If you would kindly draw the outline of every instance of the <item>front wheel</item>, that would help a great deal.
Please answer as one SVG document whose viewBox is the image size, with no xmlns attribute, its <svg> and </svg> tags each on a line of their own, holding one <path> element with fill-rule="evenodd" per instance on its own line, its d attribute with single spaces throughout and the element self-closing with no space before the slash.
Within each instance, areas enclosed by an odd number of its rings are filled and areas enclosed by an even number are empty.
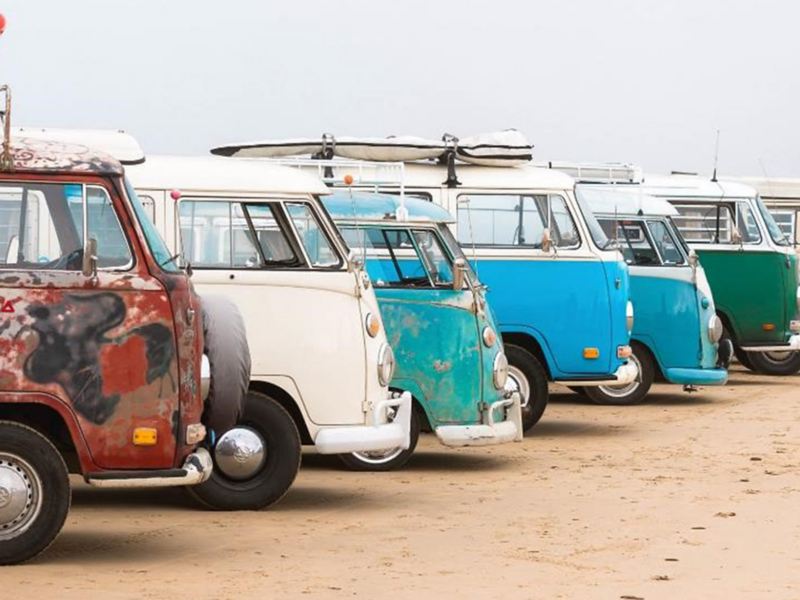
<svg viewBox="0 0 800 600">
<path fill-rule="evenodd" d="M 207 507 L 216 510 L 258 510 L 274 504 L 284 496 L 296 477 L 301 462 L 301 440 L 292 416 L 276 401 L 261 392 L 248 391 L 243 414 L 237 426 L 223 434 L 216 443 L 212 452 L 214 467 L 211 477 L 200 485 L 187 487 L 189 493 Z"/>
<path fill-rule="evenodd" d="M 768 375 L 781 375 L 779 376 L 793 375 L 800 371 L 800 352 L 795 351 L 793 352 L 746 352 L 747 357 L 752 366 L 752 369 L 760 373 Z"/>
<path fill-rule="evenodd" d="M 409 460 L 417 445 L 420 432 L 420 421 L 416 406 L 411 410 L 410 425 L 410 442 L 408 450 L 399 447 L 386 450 L 358 452 L 338 455 L 343 464 L 349 469 L 355 471 L 390 471 L 403 467 Z"/>
<path fill-rule="evenodd" d="M 634 346 L 633 353 L 629 359 L 638 367 L 638 373 L 634 381 L 625 385 L 586 386 L 586 395 L 597 404 L 608 405 L 632 405 L 641 402 L 647 394 L 654 380 L 655 370 L 650 354 L 644 348 Z"/>
<path fill-rule="evenodd" d="M 14 564 L 28 560 L 46 549 L 60 532 L 69 510 L 71 495 L 67 468 L 60 454 L 49 440 L 34 429 L 15 422 L 0 421 L 0 565 Z"/>
<path fill-rule="evenodd" d="M 527 432 L 540 420 L 546 408 L 549 398 L 548 382 L 546 371 L 535 356 L 523 348 L 505 343 L 505 351 L 509 365 L 508 378 L 510 384 L 514 390 L 519 392 L 522 406 L 522 419 L 523 431 Z"/>
</svg>

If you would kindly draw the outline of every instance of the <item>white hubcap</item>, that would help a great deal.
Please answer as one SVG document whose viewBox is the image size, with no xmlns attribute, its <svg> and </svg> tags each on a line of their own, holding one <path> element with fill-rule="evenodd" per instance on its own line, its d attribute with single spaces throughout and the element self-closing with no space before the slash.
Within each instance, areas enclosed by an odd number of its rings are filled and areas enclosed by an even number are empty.
<svg viewBox="0 0 800 600">
<path fill-rule="evenodd" d="M 637 375 L 634 381 L 626 385 L 608 386 L 598 386 L 601 391 L 607 396 L 620 399 L 632 395 L 641 386 L 642 367 L 640 362 L 634 353 L 629 359 L 629 360 L 637 366 Z"/>
<path fill-rule="evenodd" d="M 28 462 L 16 455 L 4 453 L 0 453 L 0 541 L 12 539 L 22 533 L 34 522 L 41 510 L 42 494 L 42 486 L 40 478 Z"/>
</svg>

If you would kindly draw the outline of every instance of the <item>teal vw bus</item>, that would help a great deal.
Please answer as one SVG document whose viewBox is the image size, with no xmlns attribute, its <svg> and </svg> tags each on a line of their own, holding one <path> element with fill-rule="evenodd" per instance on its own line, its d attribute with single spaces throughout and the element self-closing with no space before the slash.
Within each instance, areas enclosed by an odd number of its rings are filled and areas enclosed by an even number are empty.
<svg viewBox="0 0 800 600">
<path fill-rule="evenodd" d="M 494 318 L 485 298 L 485 290 L 475 277 L 448 228 L 453 219 L 445 209 L 418 199 L 340 190 L 322 200 L 354 256 L 362 258 L 377 297 L 384 326 L 396 357 L 395 373 L 391 385 L 411 392 L 414 402 L 411 423 L 411 443 L 408 449 L 399 448 L 378 452 L 360 452 L 340 456 L 350 467 L 377 470 L 396 468 L 406 462 L 413 452 L 421 429 L 432 431 L 445 446 L 473 446 L 505 443 L 522 439 L 520 395 L 507 389 L 508 364 Z"/>
<path fill-rule="evenodd" d="M 717 316 L 710 286 L 695 253 L 688 249 L 673 221 L 680 213 L 668 202 L 634 191 L 622 189 L 618 186 L 593 186 L 577 185 L 576 194 L 581 208 L 594 214 L 608 238 L 615 240 L 629 266 L 631 281 L 631 297 L 636 315 L 632 336 L 633 360 L 639 367 L 639 377 L 629 385 L 586 388 L 586 394 L 595 401 L 619 404 L 630 404 L 643 400 L 656 377 L 692 390 L 696 385 L 723 385 L 727 380 L 727 368 L 732 352 L 730 340 L 721 340 L 723 329 L 722 320 Z"/>
</svg>

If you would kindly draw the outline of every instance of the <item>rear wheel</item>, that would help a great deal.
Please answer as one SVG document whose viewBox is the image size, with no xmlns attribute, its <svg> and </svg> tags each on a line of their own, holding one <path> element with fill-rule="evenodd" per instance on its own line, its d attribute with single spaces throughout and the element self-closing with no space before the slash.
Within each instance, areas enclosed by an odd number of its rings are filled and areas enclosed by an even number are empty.
<svg viewBox="0 0 800 600">
<path fill-rule="evenodd" d="M 0 564 L 4 565 L 18 563 L 34 557 L 49 546 L 62 528 L 69 510 L 71 495 L 67 468 L 60 454 L 49 440 L 34 429 L 14 422 L 0 421 Z"/>
<path fill-rule="evenodd" d="M 301 441 L 296 425 L 286 410 L 277 402 L 265 394 L 249 391 L 247 396 L 243 414 L 237 426 L 219 437 L 213 449 L 214 470 L 209 480 L 200 485 L 187 487 L 189 493 L 207 507 L 216 510 L 257 510 L 272 505 L 283 497 L 293 482 L 300 467 L 301 455 Z"/>
<path fill-rule="evenodd" d="M 420 431 L 420 419 L 416 407 L 411 411 L 410 424 L 410 443 L 408 449 L 396 448 L 378 451 L 356 452 L 338 455 L 343 464 L 349 469 L 355 471 L 390 471 L 403 467 L 409 460 L 417 445 Z"/>
<path fill-rule="evenodd" d="M 751 371 L 755 371 L 756 369 L 750 359 L 749 353 L 743 350 L 737 345 L 734 342 L 734 353 L 738 362 Z"/>
<path fill-rule="evenodd" d="M 623 385 L 593 386 L 585 388 L 587 396 L 597 404 L 610 405 L 632 405 L 641 402 L 647 394 L 654 380 L 655 371 L 653 362 L 648 351 L 641 346 L 637 345 L 633 346 L 633 353 L 629 359 L 638 367 L 638 373 L 636 379 L 629 384 Z"/>
<path fill-rule="evenodd" d="M 509 383 L 514 390 L 519 392 L 522 405 L 522 419 L 523 431 L 528 431 L 540 420 L 546 408 L 549 397 L 547 373 L 539 361 L 534 355 L 523 348 L 505 343 L 505 351 L 509 364 L 508 379 Z"/>
<path fill-rule="evenodd" d="M 783 376 L 796 374 L 800 369 L 800 352 L 795 351 L 793 352 L 747 352 L 747 356 L 754 370 L 760 373 L 770 375 L 779 375 Z"/>
</svg>

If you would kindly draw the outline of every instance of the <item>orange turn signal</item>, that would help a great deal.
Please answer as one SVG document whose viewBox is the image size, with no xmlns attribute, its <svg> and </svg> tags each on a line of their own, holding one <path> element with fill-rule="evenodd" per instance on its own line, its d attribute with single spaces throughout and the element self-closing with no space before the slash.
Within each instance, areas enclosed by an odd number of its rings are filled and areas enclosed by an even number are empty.
<svg viewBox="0 0 800 600">
<path fill-rule="evenodd" d="M 583 357 L 586 359 L 595 359 L 599 358 L 600 354 L 599 348 L 593 347 L 588 347 L 583 349 Z"/>
<path fill-rule="evenodd" d="M 776 327 L 775 328 L 775 324 L 771 323 L 765 323 L 763 324 L 762 325 L 762 329 L 765 331 L 774 331 Z"/>
<path fill-rule="evenodd" d="M 136 446 L 153 446 L 157 444 L 157 432 L 156 428 L 140 427 L 133 430 L 133 444 Z"/>
</svg>

